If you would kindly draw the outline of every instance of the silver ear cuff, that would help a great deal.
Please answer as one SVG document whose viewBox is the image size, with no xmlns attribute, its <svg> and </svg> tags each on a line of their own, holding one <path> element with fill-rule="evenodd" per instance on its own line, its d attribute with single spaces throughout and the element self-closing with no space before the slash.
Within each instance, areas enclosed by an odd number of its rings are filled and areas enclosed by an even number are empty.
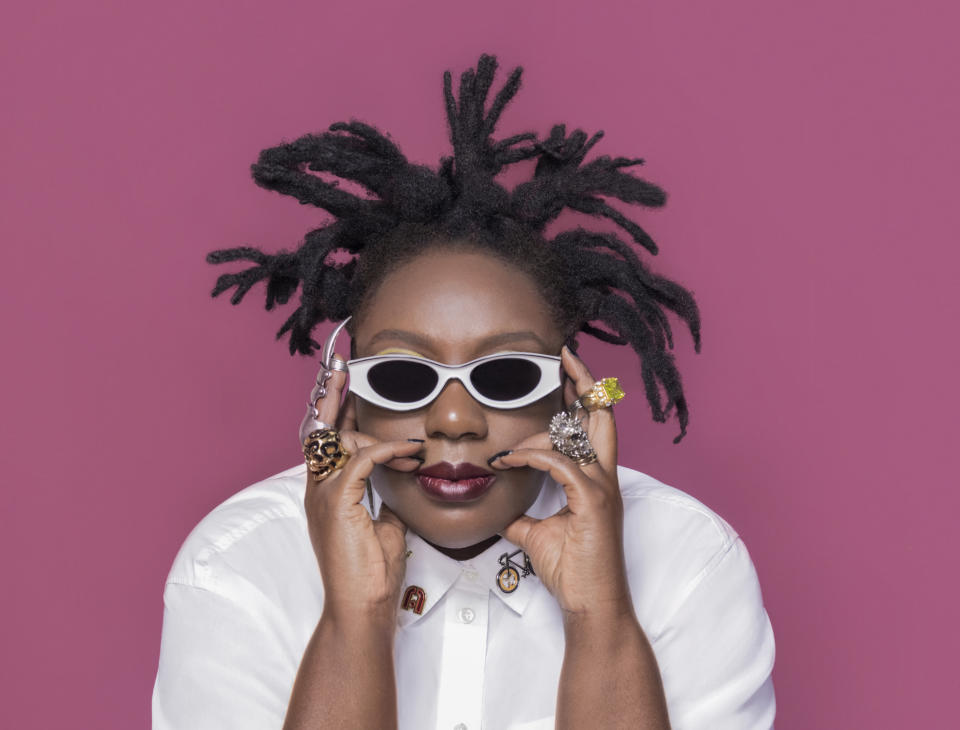
<svg viewBox="0 0 960 730">
<path fill-rule="evenodd" d="M 333 429 L 333 425 L 319 421 L 319 415 L 316 405 L 317 400 L 325 398 L 327 394 L 326 383 L 335 371 L 348 372 L 347 363 L 339 358 L 334 359 L 333 354 L 337 337 L 341 331 L 352 317 L 347 317 L 335 327 L 326 340 L 321 352 L 321 367 L 317 375 L 314 387 L 310 393 L 306 413 L 300 425 L 298 443 L 301 447 L 312 432 L 321 429 Z"/>
</svg>

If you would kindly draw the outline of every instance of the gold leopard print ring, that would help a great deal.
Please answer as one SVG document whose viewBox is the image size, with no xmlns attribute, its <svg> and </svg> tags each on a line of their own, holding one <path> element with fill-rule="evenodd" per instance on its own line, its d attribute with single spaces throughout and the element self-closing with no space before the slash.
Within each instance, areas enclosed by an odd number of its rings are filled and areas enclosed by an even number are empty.
<svg viewBox="0 0 960 730">
<path fill-rule="evenodd" d="M 303 452 L 308 470 L 312 473 L 316 481 L 322 481 L 335 471 L 343 466 L 349 459 L 350 454 L 344 448 L 338 432 L 333 429 L 321 429 L 310 432 L 303 442 Z"/>
</svg>

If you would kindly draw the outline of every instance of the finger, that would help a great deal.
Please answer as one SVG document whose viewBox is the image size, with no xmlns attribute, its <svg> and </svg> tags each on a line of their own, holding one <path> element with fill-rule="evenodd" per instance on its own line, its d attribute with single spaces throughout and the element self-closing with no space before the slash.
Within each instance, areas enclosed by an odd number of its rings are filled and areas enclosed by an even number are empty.
<svg viewBox="0 0 960 730">
<path fill-rule="evenodd" d="M 318 420 L 327 424 L 337 424 L 341 397 L 348 373 L 340 370 L 333 370 L 330 378 L 325 381 L 326 395 L 317 399 L 315 406 L 318 412 Z M 345 362 L 344 358 L 335 353 L 332 358 Z"/>
<path fill-rule="evenodd" d="M 546 432 L 540 432 L 529 437 L 520 442 L 512 449 L 499 452 L 490 457 L 487 462 L 490 466 L 496 469 L 506 469 L 511 467 L 501 461 L 499 457 L 503 456 L 516 450 L 525 449 L 534 449 L 548 451 L 556 451 L 548 433 Z M 580 469 L 585 469 L 592 478 L 602 476 L 603 470 L 598 461 L 594 463 L 581 466 Z"/>
<path fill-rule="evenodd" d="M 545 431 L 534 434 L 514 445 L 510 450 L 514 450 L 527 448 L 538 449 L 544 449 L 548 450 L 552 448 L 552 444 L 548 433 Z M 500 452 L 490 457 L 488 464 L 495 466 L 498 464 L 495 458 L 507 452 Z"/>
<path fill-rule="evenodd" d="M 396 441 L 376 442 L 352 453 L 345 465 L 331 476 L 314 484 L 335 504 L 351 505 L 360 503 L 365 496 L 366 482 L 375 465 L 385 463 L 398 457 L 409 457 L 422 448 L 422 443 L 405 441 Z"/>
<path fill-rule="evenodd" d="M 349 431 L 356 430 L 357 426 L 356 421 L 356 396 L 347 392 L 346 398 L 341 407 L 337 422 L 337 429 L 343 431 Z"/>
<path fill-rule="evenodd" d="M 579 396 L 574 380 L 565 374 L 564 383 L 564 399 L 567 409 L 571 407 L 573 403 Z"/>
<path fill-rule="evenodd" d="M 609 472 L 615 470 L 617 463 L 617 435 L 612 406 L 589 412 L 585 426 L 589 440 L 598 456 L 598 463 Z M 562 360 L 565 370 L 574 382 L 578 398 L 588 392 L 596 381 L 584 362 L 574 354 L 568 347 L 564 346 L 562 353 Z"/>
<path fill-rule="evenodd" d="M 380 442 L 376 439 L 359 431 L 339 431 L 339 435 L 345 451 L 352 456 L 363 448 L 366 448 Z M 385 463 L 387 467 L 400 471 L 408 472 L 417 469 L 425 460 L 414 451 L 414 454 L 393 459 Z M 408 441 L 420 444 L 420 449 L 423 449 L 423 439 L 408 439 Z"/>
<path fill-rule="evenodd" d="M 494 464 L 498 463 L 511 467 L 528 466 L 547 473 L 565 490 L 568 505 L 573 513 L 579 514 L 585 508 L 589 507 L 602 490 L 585 472 L 581 467 L 568 457 L 556 451 L 533 449 L 521 449 L 511 451 L 495 460 Z"/>
<path fill-rule="evenodd" d="M 378 517 L 374 522 L 374 530 L 383 547 L 384 554 L 401 574 L 405 569 L 405 561 L 404 557 L 407 551 L 405 535 L 408 528 L 399 518 L 385 503 L 381 503 Z"/>
<path fill-rule="evenodd" d="M 497 533 L 505 539 L 529 553 L 530 552 L 529 535 L 534 526 L 541 521 L 525 514 L 519 517 L 501 531 Z"/>
<path fill-rule="evenodd" d="M 595 379 L 582 359 L 577 356 L 570 348 L 564 345 L 561 352 L 561 357 L 563 366 L 566 373 L 574 383 L 576 391 L 578 395 L 589 389 L 595 381 Z"/>
<path fill-rule="evenodd" d="M 359 431 L 351 430 L 340 430 L 338 434 L 345 450 L 350 454 L 354 454 L 360 450 L 381 442 L 371 436 Z"/>
<path fill-rule="evenodd" d="M 376 439 L 364 433 L 357 431 L 341 431 L 339 434 L 344 447 L 348 453 L 353 454 L 364 448 L 380 442 Z M 396 458 L 385 463 L 389 468 L 401 471 L 411 471 L 422 465 L 425 460 L 420 456 L 415 451 L 411 455 Z M 422 439 L 407 439 L 412 443 L 420 444 L 420 451 L 424 448 Z"/>
<path fill-rule="evenodd" d="M 381 501 L 377 521 L 385 524 L 389 524 L 394 526 L 401 530 L 401 532 L 405 534 L 407 530 L 407 526 L 387 505 L 387 504 Z"/>
</svg>

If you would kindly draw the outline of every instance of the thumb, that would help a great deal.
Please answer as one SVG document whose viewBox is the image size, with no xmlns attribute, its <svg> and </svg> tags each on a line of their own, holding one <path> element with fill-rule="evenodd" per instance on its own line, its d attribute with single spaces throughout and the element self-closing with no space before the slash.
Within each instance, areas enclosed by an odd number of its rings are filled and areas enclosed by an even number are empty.
<svg viewBox="0 0 960 730">
<path fill-rule="evenodd" d="M 529 554 L 530 553 L 529 538 L 531 531 L 541 520 L 523 514 L 497 534 L 521 548 Z"/>
<path fill-rule="evenodd" d="M 398 528 L 405 536 L 407 529 L 406 524 L 383 502 L 381 502 L 378 516 L 376 521 L 382 524 L 388 524 Z"/>
<path fill-rule="evenodd" d="M 406 544 L 405 535 L 408 528 L 388 506 L 381 502 L 379 514 L 374 524 L 374 528 L 389 562 L 398 570 L 405 571 L 405 562 L 404 557 L 406 550 Z"/>
</svg>

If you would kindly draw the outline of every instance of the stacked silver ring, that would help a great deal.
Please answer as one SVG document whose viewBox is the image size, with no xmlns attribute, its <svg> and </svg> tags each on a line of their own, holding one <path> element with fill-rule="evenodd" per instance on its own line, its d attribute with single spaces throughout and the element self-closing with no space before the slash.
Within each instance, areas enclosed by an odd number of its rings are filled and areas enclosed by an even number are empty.
<svg viewBox="0 0 960 730">
<path fill-rule="evenodd" d="M 579 419 L 567 411 L 562 411 L 553 416 L 549 425 L 548 434 L 555 450 L 569 457 L 581 466 L 596 462 L 598 457 Z"/>
</svg>

